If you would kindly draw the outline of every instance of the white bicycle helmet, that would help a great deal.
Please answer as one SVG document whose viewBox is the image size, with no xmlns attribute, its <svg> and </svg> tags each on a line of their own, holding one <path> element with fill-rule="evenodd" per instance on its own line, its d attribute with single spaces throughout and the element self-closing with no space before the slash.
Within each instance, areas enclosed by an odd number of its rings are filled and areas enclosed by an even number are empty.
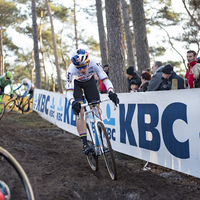
<svg viewBox="0 0 200 200">
<path fill-rule="evenodd" d="M 22 81 L 22 84 L 28 83 L 28 79 L 26 78 L 25 77 Z"/>
<path fill-rule="evenodd" d="M 81 66 L 85 65 L 89 63 L 89 57 L 88 53 L 84 50 L 82 49 L 78 49 L 72 56 L 71 60 L 74 65 L 77 66 Z"/>
</svg>

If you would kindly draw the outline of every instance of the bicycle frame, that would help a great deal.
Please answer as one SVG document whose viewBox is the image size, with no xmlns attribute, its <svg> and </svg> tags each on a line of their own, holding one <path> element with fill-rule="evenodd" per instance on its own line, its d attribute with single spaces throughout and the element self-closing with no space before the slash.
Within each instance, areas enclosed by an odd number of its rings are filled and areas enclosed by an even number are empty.
<svg viewBox="0 0 200 200">
<path fill-rule="evenodd" d="M 85 111 L 85 122 L 87 123 L 92 134 L 91 134 L 93 138 L 91 138 L 94 142 L 95 140 L 95 150 L 94 148 L 96 155 L 101 155 L 103 151 L 103 147 L 100 137 L 101 136 L 97 133 L 100 133 L 96 130 L 98 130 L 98 125 L 97 127 L 98 122 L 102 122 L 103 124 L 102 120 L 101 120 L 97 109 L 96 106 L 93 106 L 91 110 L 87 111 Z M 94 128 L 92 127 L 93 125 L 94 127 Z M 92 119 L 93 116 L 93 121 Z"/>
<path fill-rule="evenodd" d="M 90 134 L 90 138 L 86 138 L 91 141 L 91 147 L 95 150 L 87 155 L 86 156 L 89 164 L 92 169 L 92 170 L 97 171 L 98 169 L 98 156 L 99 156 L 103 155 L 106 166 L 112 180 L 116 180 L 117 178 L 117 174 L 115 160 L 114 155 L 110 141 L 106 129 L 102 120 L 100 111 L 97 106 L 100 102 L 93 102 L 89 104 L 83 104 L 82 107 L 84 107 L 85 111 L 85 120 L 87 131 L 87 135 L 88 137 Z M 86 111 L 86 106 L 92 106 L 90 110 Z M 102 100 L 101 102 L 109 100 L 110 99 L 105 99 L 107 100 Z"/>
</svg>

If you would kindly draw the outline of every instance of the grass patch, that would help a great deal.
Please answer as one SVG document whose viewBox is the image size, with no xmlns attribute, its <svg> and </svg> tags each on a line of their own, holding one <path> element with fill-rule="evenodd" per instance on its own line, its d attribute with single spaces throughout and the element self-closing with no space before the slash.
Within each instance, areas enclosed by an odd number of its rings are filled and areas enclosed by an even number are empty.
<svg viewBox="0 0 200 200">
<path fill-rule="evenodd" d="M 36 128 L 36 129 L 40 128 L 57 129 L 59 128 L 55 125 L 47 121 L 35 112 L 32 112 L 28 114 L 23 114 L 9 113 L 9 121 L 10 121 L 18 126 L 26 127 L 27 129 L 27 125 L 30 128 Z"/>
</svg>

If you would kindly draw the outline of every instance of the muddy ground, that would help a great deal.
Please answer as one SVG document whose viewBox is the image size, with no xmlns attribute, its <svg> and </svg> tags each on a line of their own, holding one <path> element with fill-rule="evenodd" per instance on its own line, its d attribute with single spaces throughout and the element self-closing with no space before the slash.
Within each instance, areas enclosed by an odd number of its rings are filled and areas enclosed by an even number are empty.
<svg viewBox="0 0 200 200">
<path fill-rule="evenodd" d="M 99 164 L 99 170 L 96 172 L 92 171 L 87 162 L 86 158 L 82 153 L 82 145 L 78 137 L 65 132 L 41 118 L 37 113 L 34 112 L 26 115 L 14 113 L 5 114 L 0 122 L 0 145 L 5 148 L 16 157 L 26 172 L 29 178 L 33 188 L 36 200 L 68 200 L 72 199 L 99 200 L 120 199 L 149 200 L 163 200 L 167 199 L 174 200 L 179 200 L 200 199 L 200 179 L 168 169 L 149 163 L 148 166 L 152 169 L 148 171 L 143 171 L 142 169 L 146 162 L 138 159 L 123 155 L 115 154 L 118 173 L 118 180 L 112 181 L 105 167 L 105 164 L 101 158 Z M 0 181 L 4 175 L 8 182 L 11 180 L 12 170 L 5 167 L 0 166 Z M 17 183 L 14 183 L 14 186 L 10 186 L 13 200 L 21 200 L 24 198 L 20 197 Z"/>
</svg>

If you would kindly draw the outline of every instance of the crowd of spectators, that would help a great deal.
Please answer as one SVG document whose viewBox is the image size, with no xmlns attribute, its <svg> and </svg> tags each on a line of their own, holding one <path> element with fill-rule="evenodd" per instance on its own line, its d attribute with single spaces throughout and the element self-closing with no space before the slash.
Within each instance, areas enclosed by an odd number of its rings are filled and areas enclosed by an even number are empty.
<svg viewBox="0 0 200 200">
<path fill-rule="evenodd" d="M 148 70 L 143 71 L 140 76 L 138 74 L 134 69 L 132 66 L 129 66 L 126 71 L 126 76 L 127 76 L 129 92 L 138 92 L 155 91 L 164 90 L 179 89 L 200 88 L 200 57 L 197 58 L 197 55 L 195 51 L 191 50 L 187 51 L 187 70 L 184 78 L 178 75 L 174 70 L 173 66 L 169 63 L 164 66 L 163 65 L 161 61 L 155 61 L 151 69 L 152 75 L 151 74 Z"/>
<path fill-rule="evenodd" d="M 155 91 L 164 90 L 179 89 L 200 88 L 200 57 L 197 57 L 197 53 L 193 50 L 189 50 L 188 52 L 187 50 L 187 70 L 184 78 L 180 76 L 174 71 L 174 67 L 169 63 L 164 66 L 162 62 L 160 61 L 155 61 L 151 69 L 147 68 L 139 75 L 137 71 L 135 71 L 133 66 L 129 66 L 126 70 L 127 83 L 129 92 L 138 92 Z M 99 90 L 101 94 L 107 93 L 107 91 L 105 86 L 103 82 L 99 79 Z M 109 76 L 109 66 L 104 64 L 103 68 L 104 72 Z"/>
</svg>

